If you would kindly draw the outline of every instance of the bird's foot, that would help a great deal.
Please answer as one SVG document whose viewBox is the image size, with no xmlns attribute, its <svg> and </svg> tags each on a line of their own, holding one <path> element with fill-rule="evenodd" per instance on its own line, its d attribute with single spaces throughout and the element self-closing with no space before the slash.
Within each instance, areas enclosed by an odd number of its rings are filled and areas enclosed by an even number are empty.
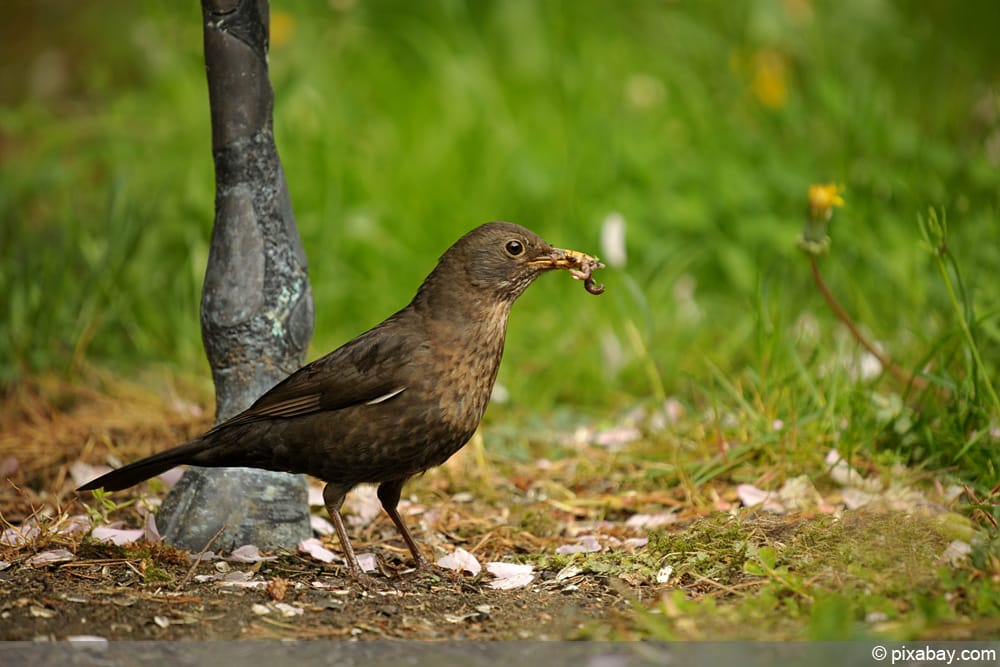
<svg viewBox="0 0 1000 667">
<path fill-rule="evenodd" d="M 420 571 L 427 573 L 432 573 L 438 569 L 428 561 L 420 552 L 416 552 L 415 557 L 415 568 Z"/>
<path fill-rule="evenodd" d="M 359 569 L 355 571 L 349 568 L 349 575 L 363 590 L 368 591 L 374 587 L 374 579 L 371 577 L 363 571 Z"/>
</svg>

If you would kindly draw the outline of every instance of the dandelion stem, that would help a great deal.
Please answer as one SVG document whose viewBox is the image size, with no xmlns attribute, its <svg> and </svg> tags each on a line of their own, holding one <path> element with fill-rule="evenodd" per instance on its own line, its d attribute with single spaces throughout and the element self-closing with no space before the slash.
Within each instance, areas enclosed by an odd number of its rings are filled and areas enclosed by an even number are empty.
<svg viewBox="0 0 1000 667">
<path fill-rule="evenodd" d="M 927 389 L 928 383 L 925 378 L 911 374 L 894 362 L 867 339 L 850 316 L 837 300 L 830 290 L 821 276 L 815 255 L 810 255 L 809 259 L 814 280 L 821 293 L 829 306 L 834 313 L 848 329 L 857 342 L 877 359 L 882 367 L 902 383 L 916 387 L 922 390 Z"/>
</svg>

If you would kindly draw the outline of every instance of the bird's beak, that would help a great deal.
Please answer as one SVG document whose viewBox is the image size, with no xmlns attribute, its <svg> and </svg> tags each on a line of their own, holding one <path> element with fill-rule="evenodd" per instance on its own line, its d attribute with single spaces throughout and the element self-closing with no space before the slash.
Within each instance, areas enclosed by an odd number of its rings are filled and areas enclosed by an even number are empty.
<svg viewBox="0 0 1000 667">
<path fill-rule="evenodd" d="M 591 276 L 592 272 L 605 266 L 598 258 L 578 251 L 557 248 L 553 248 L 549 251 L 529 261 L 529 265 L 538 267 L 543 270 L 564 269 L 568 270 L 573 278 L 584 281 L 587 291 L 593 294 L 601 294 L 604 290 L 604 285 L 597 285 Z"/>
<path fill-rule="evenodd" d="M 586 272 L 605 267 L 597 258 L 578 251 L 558 248 L 552 248 L 549 252 L 541 255 L 529 261 L 531 265 L 546 269 L 561 269 L 582 271 Z"/>
</svg>

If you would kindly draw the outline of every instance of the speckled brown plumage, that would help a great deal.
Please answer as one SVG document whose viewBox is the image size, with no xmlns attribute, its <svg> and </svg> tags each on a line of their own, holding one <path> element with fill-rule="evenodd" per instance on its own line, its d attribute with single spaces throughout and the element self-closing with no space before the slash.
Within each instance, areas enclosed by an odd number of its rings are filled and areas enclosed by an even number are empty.
<svg viewBox="0 0 1000 667">
<path fill-rule="evenodd" d="M 540 274 L 551 269 L 570 269 L 577 278 L 589 280 L 591 269 L 601 267 L 596 259 L 577 252 L 552 248 L 533 232 L 512 223 L 495 222 L 480 226 L 462 237 L 443 255 L 410 304 L 374 328 L 292 374 L 261 397 L 250 408 L 194 440 L 113 471 L 79 488 L 117 490 L 134 485 L 181 463 L 213 467 L 252 467 L 314 475 L 328 483 L 323 495 L 353 575 L 362 577 L 339 512 L 347 492 L 361 483 L 379 484 L 378 497 L 420 566 L 428 565 L 396 511 L 403 483 L 412 476 L 444 462 L 471 438 L 486 409 L 502 356 L 509 312 L 513 303 Z"/>
</svg>

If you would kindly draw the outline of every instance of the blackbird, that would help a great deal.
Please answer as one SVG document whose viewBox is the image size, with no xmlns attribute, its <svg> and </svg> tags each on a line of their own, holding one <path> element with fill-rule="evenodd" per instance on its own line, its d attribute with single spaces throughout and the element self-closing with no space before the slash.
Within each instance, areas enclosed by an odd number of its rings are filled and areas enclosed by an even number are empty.
<svg viewBox="0 0 1000 667">
<path fill-rule="evenodd" d="M 396 510 L 405 480 L 444 462 L 471 439 L 486 409 L 502 357 L 510 306 L 539 275 L 552 269 L 567 269 L 594 294 L 604 290 L 589 277 L 592 270 L 604 266 L 595 258 L 576 251 L 554 248 L 528 229 L 508 222 L 491 222 L 470 231 L 446 251 L 407 306 L 372 329 L 296 371 L 264 394 L 247 410 L 222 423 L 196 439 L 119 468 L 81 486 L 79 490 L 122 490 L 181 464 L 214 467 L 250 467 L 312 475 L 326 482 L 323 497 L 353 577 L 364 578 L 339 513 L 347 493 L 358 484 L 378 484 L 377 495 L 420 568 L 429 566 Z"/>
</svg>

